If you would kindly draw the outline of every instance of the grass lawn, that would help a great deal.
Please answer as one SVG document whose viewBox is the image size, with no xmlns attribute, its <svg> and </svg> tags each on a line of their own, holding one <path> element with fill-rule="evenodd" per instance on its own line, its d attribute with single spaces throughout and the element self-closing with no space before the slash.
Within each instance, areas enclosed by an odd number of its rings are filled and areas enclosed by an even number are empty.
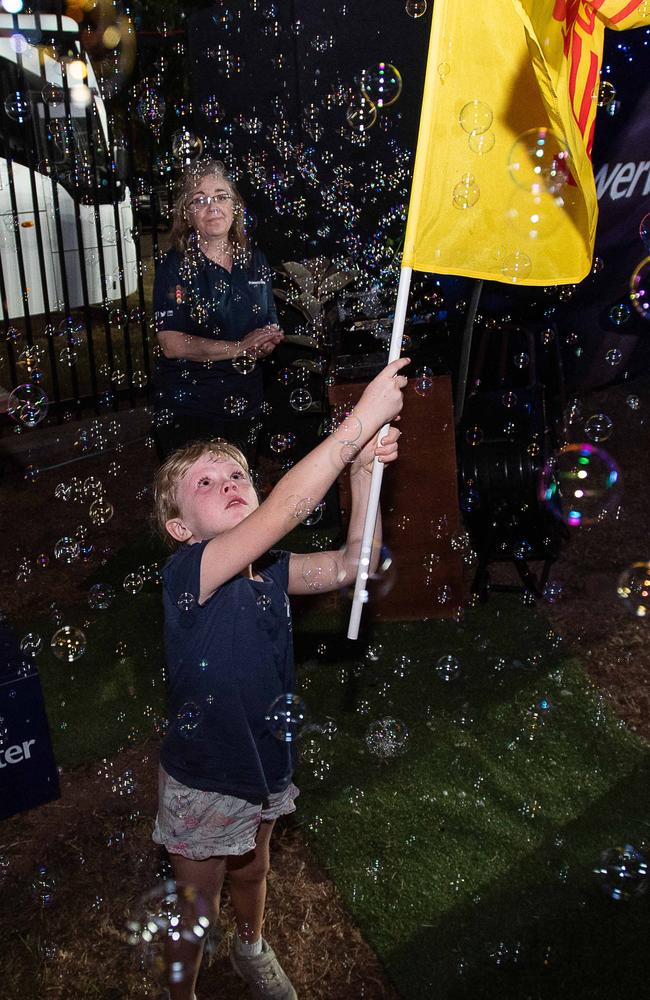
<svg viewBox="0 0 650 1000">
<path fill-rule="evenodd" d="M 587 681 L 579 663 L 569 658 L 541 615 L 514 596 L 500 596 L 468 613 L 464 622 L 395 623 L 372 627 L 361 642 L 346 641 L 344 617 L 304 616 L 296 620 L 297 687 L 311 708 L 312 728 L 301 737 L 298 782 L 302 790 L 298 814 L 306 840 L 338 886 L 352 914 L 405 998 L 620 998 L 646 996 L 645 950 L 649 899 L 643 894 L 616 903 L 602 891 L 593 872 L 604 849 L 649 840 L 650 754 L 646 745 L 619 724 Z M 133 597 L 120 586 L 127 571 L 159 561 L 162 551 L 145 540 L 113 560 L 97 578 L 116 585 L 116 603 L 105 612 L 83 608 L 64 623 L 84 628 L 88 651 L 74 664 L 61 664 L 47 649 L 38 659 L 58 758 L 63 767 L 102 758 L 160 728 L 163 704 L 160 594 L 151 582 Z M 386 758 L 372 753 L 364 738 L 371 724 L 391 717 L 409 730 L 399 754 Z M 459 659 L 459 676 L 446 682 L 435 669 L 439 657 L 449 654 Z M 52 624 L 40 623 L 43 638 L 52 633 Z"/>
</svg>

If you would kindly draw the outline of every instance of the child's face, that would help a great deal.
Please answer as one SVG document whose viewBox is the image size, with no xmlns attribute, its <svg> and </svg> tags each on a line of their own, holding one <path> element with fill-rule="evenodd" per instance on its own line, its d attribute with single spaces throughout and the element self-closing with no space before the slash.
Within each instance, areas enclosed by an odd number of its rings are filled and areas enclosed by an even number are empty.
<svg viewBox="0 0 650 1000">
<path fill-rule="evenodd" d="M 177 485 L 176 498 L 180 514 L 169 523 L 182 524 L 186 535 L 178 540 L 192 543 L 210 539 L 238 524 L 260 505 L 253 485 L 241 466 L 234 460 L 225 458 L 221 459 L 206 453 L 189 468 Z M 171 530 L 172 537 L 178 537 Z"/>
</svg>

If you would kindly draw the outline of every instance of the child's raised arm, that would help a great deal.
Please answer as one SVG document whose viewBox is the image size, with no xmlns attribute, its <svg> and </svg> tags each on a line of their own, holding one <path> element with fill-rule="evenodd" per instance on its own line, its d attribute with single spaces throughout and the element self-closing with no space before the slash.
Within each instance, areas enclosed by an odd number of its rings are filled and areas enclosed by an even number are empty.
<svg viewBox="0 0 650 1000">
<path fill-rule="evenodd" d="M 394 461 L 398 455 L 398 440 L 402 432 L 391 426 L 379 441 L 377 434 L 361 451 L 350 467 L 351 510 L 345 544 L 339 550 L 319 551 L 306 554 L 292 553 L 289 562 L 289 594 L 323 593 L 355 583 L 360 554 L 365 518 L 369 497 L 373 463 L 376 456 L 383 465 Z M 382 540 L 381 510 L 378 510 L 373 535 L 373 541 L 368 574 L 372 575 L 377 569 Z"/>
<path fill-rule="evenodd" d="M 408 380 L 399 372 L 410 362 L 409 358 L 401 358 L 387 365 L 368 385 L 353 410 L 331 434 L 283 476 L 264 502 L 237 525 L 211 539 L 205 547 L 201 562 L 200 602 L 204 603 L 222 584 L 244 570 L 285 536 L 307 512 L 317 505 L 340 473 L 361 455 L 383 425 L 393 420 L 402 409 L 403 399 L 402 392 Z"/>
</svg>

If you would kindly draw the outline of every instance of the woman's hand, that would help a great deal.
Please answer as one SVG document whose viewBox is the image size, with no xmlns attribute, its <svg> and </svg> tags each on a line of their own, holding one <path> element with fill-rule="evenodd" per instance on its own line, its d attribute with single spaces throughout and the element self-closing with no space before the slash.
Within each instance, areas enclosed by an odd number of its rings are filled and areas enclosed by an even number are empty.
<svg viewBox="0 0 650 1000">
<path fill-rule="evenodd" d="M 387 464 L 396 460 L 398 456 L 398 440 L 402 433 L 397 427 L 390 427 L 386 434 L 385 433 L 379 442 L 379 434 L 366 444 L 351 465 L 350 472 L 352 477 L 363 471 L 371 475 L 375 456 L 383 464 Z"/>
<path fill-rule="evenodd" d="M 268 356 L 284 338 L 284 332 L 276 325 L 270 324 L 261 328 L 257 328 L 250 332 L 239 342 L 238 349 L 238 354 L 249 354 L 256 358 Z"/>
</svg>

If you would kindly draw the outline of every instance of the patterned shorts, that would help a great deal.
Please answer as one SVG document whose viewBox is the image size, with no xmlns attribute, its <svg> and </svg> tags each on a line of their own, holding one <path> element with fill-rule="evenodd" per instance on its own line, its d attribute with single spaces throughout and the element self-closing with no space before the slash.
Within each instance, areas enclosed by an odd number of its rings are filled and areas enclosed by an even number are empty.
<svg viewBox="0 0 650 1000">
<path fill-rule="evenodd" d="M 254 849 L 258 827 L 262 821 L 269 821 L 296 811 L 294 801 L 300 791 L 291 783 L 284 791 L 269 795 L 267 809 L 236 797 L 189 788 L 174 779 L 159 767 L 159 806 L 152 838 L 154 842 L 163 846 L 172 854 L 179 854 L 191 860 L 203 860 L 209 857 L 229 855 L 242 855 Z"/>
</svg>

